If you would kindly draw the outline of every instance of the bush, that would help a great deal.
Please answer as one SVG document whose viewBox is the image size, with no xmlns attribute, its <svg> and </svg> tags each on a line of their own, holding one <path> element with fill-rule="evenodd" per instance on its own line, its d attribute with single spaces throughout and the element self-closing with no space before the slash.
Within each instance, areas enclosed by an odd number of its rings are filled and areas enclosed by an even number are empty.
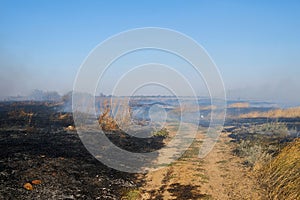
<svg viewBox="0 0 300 200">
<path fill-rule="evenodd" d="M 107 101 L 106 100 L 103 104 L 104 109 L 99 118 L 98 121 L 103 131 L 110 131 L 119 130 L 119 128 L 116 121 L 111 115 L 111 108 Z"/>
<path fill-rule="evenodd" d="M 287 124 L 276 122 L 272 122 L 270 123 L 266 123 L 259 126 L 258 125 L 254 127 L 254 131 L 261 134 L 266 134 L 275 136 L 286 137 L 288 134 L 288 129 L 286 125 Z"/>
<path fill-rule="evenodd" d="M 286 125 L 282 123 L 275 122 L 273 123 L 268 123 L 260 125 L 256 125 L 241 129 L 241 130 L 234 135 L 237 141 L 237 144 L 234 152 L 236 155 L 244 158 L 244 164 L 250 167 L 258 166 L 262 166 L 271 160 L 271 158 L 275 156 L 279 153 L 281 148 L 286 144 L 282 141 L 287 141 L 288 131 Z"/>
<path fill-rule="evenodd" d="M 160 130 L 152 133 L 153 137 L 160 137 L 167 138 L 169 135 L 169 131 L 165 128 L 163 128 Z"/>
<path fill-rule="evenodd" d="M 122 129 L 124 131 L 129 131 L 132 125 L 131 122 L 131 108 L 127 103 L 126 99 L 116 100 L 114 102 L 110 102 L 106 98 L 100 105 L 101 109 L 101 113 L 98 121 L 101 127 L 104 131 L 114 131 Z"/>
<path fill-rule="evenodd" d="M 140 190 L 134 189 L 130 190 L 129 190 L 122 196 L 121 200 L 137 200 L 141 199 L 141 195 L 139 191 Z"/>
<path fill-rule="evenodd" d="M 263 165 L 264 164 L 270 161 L 272 154 L 268 153 L 268 151 L 266 151 L 262 145 L 258 144 L 254 144 L 248 140 L 242 140 L 237 146 L 235 150 L 236 155 L 245 158 L 244 163 L 246 165 L 250 167 L 254 167 L 254 165 L 258 163 Z"/>
</svg>

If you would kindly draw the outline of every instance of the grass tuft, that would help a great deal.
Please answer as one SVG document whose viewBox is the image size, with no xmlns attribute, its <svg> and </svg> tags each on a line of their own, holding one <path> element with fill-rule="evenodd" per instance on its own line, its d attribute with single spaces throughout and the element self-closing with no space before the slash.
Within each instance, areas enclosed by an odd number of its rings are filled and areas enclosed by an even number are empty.
<svg viewBox="0 0 300 200">
<path fill-rule="evenodd" d="M 141 199 L 141 195 L 138 189 L 132 189 L 127 191 L 126 191 L 124 195 L 122 196 L 121 200 L 137 200 Z"/>
<path fill-rule="evenodd" d="M 289 200 L 300 199 L 300 153 L 299 155 L 300 149 L 300 139 L 295 139 L 295 141 L 291 143 L 284 148 L 282 150 L 270 163 L 264 166 L 260 172 L 262 181 L 267 188 L 268 195 L 270 199 L 282 199 Z"/>
<path fill-rule="evenodd" d="M 169 131 L 165 128 L 160 129 L 162 130 L 156 131 L 152 133 L 153 137 L 161 137 L 165 138 L 169 137 Z"/>
</svg>

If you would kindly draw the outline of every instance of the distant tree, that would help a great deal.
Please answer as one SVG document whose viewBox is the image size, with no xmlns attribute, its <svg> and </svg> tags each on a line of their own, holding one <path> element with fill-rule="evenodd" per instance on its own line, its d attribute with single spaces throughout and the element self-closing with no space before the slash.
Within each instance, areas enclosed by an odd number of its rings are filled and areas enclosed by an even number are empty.
<svg viewBox="0 0 300 200">
<path fill-rule="evenodd" d="M 100 97 L 106 97 L 106 95 L 105 94 L 101 92 L 100 95 Z"/>
</svg>

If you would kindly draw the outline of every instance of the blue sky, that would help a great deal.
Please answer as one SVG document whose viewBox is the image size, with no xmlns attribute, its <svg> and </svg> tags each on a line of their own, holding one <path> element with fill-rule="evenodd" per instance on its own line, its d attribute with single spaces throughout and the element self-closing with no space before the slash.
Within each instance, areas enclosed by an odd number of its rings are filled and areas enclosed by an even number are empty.
<svg viewBox="0 0 300 200">
<path fill-rule="evenodd" d="M 0 51 L 1 83 L 0 88 L 1 96 L 24 94 L 35 88 L 46 90 L 55 90 L 63 93 L 71 90 L 78 68 L 90 51 L 103 40 L 122 31 L 134 28 L 154 26 L 177 30 L 193 38 L 206 49 L 217 65 L 222 75 L 228 95 L 232 98 L 246 98 L 268 100 L 298 104 L 300 97 L 300 40 L 300 1 L 200 1 L 74 1 L 69 0 L 29 1 L 2 1 L 0 3 Z"/>
</svg>

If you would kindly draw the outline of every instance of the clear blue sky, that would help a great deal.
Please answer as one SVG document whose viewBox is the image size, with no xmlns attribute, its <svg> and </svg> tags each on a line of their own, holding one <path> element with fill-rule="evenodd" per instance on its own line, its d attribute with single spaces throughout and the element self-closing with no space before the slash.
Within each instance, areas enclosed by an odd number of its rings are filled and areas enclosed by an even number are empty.
<svg viewBox="0 0 300 200">
<path fill-rule="evenodd" d="M 143 27 L 162 27 L 177 30 L 193 38 L 205 48 L 218 66 L 223 77 L 228 95 L 233 98 L 246 98 L 270 100 L 293 103 L 297 104 L 300 99 L 300 29 L 300 1 L 278 1 L 274 0 L 266 1 L 173 1 L 73 1 L 69 0 L 29 1 L 0 0 L 0 51 L 1 83 L 0 88 L 1 96 L 23 94 L 35 88 L 46 90 L 55 90 L 63 93 L 71 89 L 78 69 L 83 60 L 96 45 L 110 36 L 129 29 Z"/>
</svg>

